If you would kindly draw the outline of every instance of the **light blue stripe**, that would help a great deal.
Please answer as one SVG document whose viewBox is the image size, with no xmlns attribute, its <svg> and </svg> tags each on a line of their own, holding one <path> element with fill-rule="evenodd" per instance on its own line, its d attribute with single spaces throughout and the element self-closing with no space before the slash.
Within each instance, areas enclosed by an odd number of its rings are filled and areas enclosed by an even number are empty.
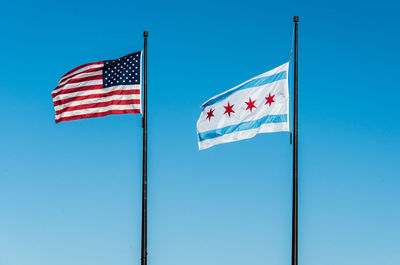
<svg viewBox="0 0 400 265">
<path fill-rule="evenodd" d="M 202 107 L 204 108 L 204 107 L 212 105 L 225 99 L 236 92 L 247 88 L 260 86 L 280 80 L 288 78 L 287 77 L 287 71 L 283 71 L 276 74 L 269 76 L 263 77 L 256 79 L 250 81 L 238 87 L 237 88 L 219 96 L 204 103 Z"/>
<path fill-rule="evenodd" d="M 219 137 L 230 133 L 247 130 L 259 128 L 262 124 L 275 123 L 287 122 L 287 117 L 286 113 L 281 115 L 267 115 L 257 120 L 244 122 L 238 124 L 227 126 L 223 128 L 208 131 L 204 132 L 198 134 L 199 141 L 202 141 Z"/>
</svg>

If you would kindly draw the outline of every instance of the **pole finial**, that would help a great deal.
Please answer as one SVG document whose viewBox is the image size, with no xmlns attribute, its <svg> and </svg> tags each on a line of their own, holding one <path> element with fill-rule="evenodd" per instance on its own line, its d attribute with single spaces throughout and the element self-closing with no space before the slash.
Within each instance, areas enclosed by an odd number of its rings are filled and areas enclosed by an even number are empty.
<svg viewBox="0 0 400 265">
<path fill-rule="evenodd" d="M 294 21 L 295 22 L 299 22 L 299 17 L 298 16 L 294 16 L 293 22 Z"/>
<path fill-rule="evenodd" d="M 144 31 L 143 33 L 143 37 L 147 38 L 148 36 L 148 31 Z"/>
</svg>

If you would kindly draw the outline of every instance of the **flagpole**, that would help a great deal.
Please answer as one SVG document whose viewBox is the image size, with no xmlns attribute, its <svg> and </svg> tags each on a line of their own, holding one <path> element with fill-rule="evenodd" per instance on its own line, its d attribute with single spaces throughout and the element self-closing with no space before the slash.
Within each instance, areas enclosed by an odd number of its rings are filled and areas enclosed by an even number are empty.
<svg viewBox="0 0 400 265">
<path fill-rule="evenodd" d="M 294 55 L 294 107 L 293 114 L 294 112 L 293 127 L 293 188 L 292 227 L 292 265 L 298 265 L 298 101 L 298 39 L 298 27 L 299 17 L 294 15 L 295 36 L 294 45 L 295 54 Z"/>
<path fill-rule="evenodd" d="M 144 57 L 143 55 L 144 60 L 143 64 L 144 68 L 143 75 L 143 115 L 142 119 L 143 137 L 143 157 L 142 174 L 143 172 L 142 179 L 142 219 L 141 242 L 141 265 L 147 265 L 147 44 L 148 32 L 144 30 L 143 34 L 144 40 Z"/>
</svg>

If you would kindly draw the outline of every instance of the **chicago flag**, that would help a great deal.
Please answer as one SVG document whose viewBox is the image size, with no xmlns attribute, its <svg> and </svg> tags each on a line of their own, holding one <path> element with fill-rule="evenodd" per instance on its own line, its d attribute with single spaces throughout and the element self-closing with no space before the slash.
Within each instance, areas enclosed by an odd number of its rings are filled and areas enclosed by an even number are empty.
<svg viewBox="0 0 400 265">
<path fill-rule="evenodd" d="M 197 129 L 199 149 L 205 149 L 218 144 L 231 142 L 251 138 L 260 133 L 264 133 L 284 131 L 289 131 L 289 103 L 288 80 L 288 71 L 289 63 L 286 63 L 274 69 L 253 78 L 208 100 L 201 106 L 203 110 L 197 122 Z"/>
</svg>

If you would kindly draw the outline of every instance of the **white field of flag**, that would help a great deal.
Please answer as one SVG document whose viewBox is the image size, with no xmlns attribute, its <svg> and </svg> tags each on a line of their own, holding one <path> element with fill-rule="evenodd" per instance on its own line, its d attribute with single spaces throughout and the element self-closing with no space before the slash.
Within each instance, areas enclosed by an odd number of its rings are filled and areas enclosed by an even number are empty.
<svg viewBox="0 0 400 265">
<path fill-rule="evenodd" d="M 203 110 L 197 122 L 197 131 L 199 148 L 200 150 L 208 148 L 218 144 L 233 142 L 254 137 L 257 133 L 265 133 L 285 131 L 289 131 L 289 107 L 288 74 L 289 62 L 274 69 L 257 76 L 208 100 L 201 106 Z"/>
</svg>

